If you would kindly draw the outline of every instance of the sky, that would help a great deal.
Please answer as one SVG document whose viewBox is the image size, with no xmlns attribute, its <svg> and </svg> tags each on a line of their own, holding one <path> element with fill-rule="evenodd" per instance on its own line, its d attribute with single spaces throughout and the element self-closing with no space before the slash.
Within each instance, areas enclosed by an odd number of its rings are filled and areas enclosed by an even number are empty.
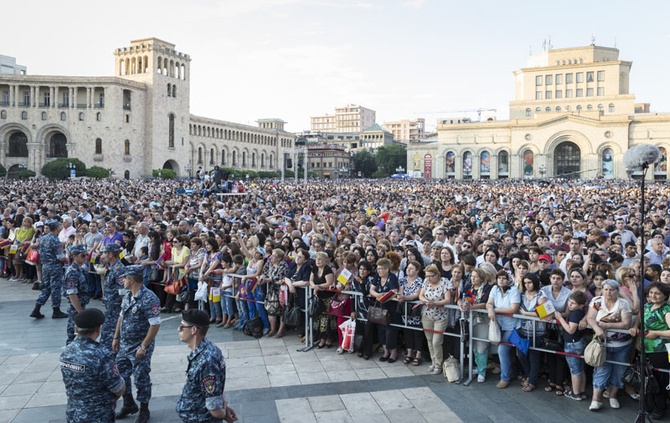
<svg viewBox="0 0 670 423">
<path fill-rule="evenodd" d="M 544 40 L 550 37 L 553 49 L 586 46 L 595 37 L 595 45 L 620 48 L 620 60 L 633 61 L 630 89 L 638 102 L 649 102 L 653 112 L 670 112 L 670 79 L 666 76 L 670 67 L 670 1 L 652 0 L 634 3 L 619 0 L 586 2 L 569 0 L 554 1 L 350 0 L 122 0 L 98 2 L 88 0 L 32 1 L 5 4 L 0 54 L 12 56 L 33 75 L 110 76 L 114 74 L 114 49 L 131 45 L 129 40 L 156 37 L 175 44 L 178 51 L 191 55 L 190 113 L 200 116 L 253 125 L 260 118 L 281 118 L 287 122 L 286 129 L 295 132 L 309 129 L 309 116 L 333 114 L 336 107 L 355 103 L 376 111 L 377 122 L 424 117 L 428 129 L 434 129 L 437 118 L 477 117 L 476 109 L 497 109 L 482 114 L 502 120 L 508 118 L 508 105 L 514 95 L 513 71 L 525 67 L 529 54 L 541 53 Z"/>
</svg>

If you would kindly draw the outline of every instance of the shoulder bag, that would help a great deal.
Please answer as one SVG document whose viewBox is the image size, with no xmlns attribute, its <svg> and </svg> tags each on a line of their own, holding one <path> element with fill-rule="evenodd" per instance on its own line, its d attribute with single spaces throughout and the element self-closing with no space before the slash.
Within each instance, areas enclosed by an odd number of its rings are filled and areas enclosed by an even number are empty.
<svg viewBox="0 0 670 423">
<path fill-rule="evenodd" d="M 584 351 L 584 360 L 586 364 L 595 367 L 599 367 L 603 365 L 605 361 L 606 357 L 606 352 L 603 340 L 600 336 L 594 336 L 592 340 L 586 347 Z"/>
<path fill-rule="evenodd" d="M 387 309 L 383 308 L 377 300 L 373 306 L 368 309 L 368 319 L 371 323 L 378 324 L 384 326 L 389 326 L 391 321 L 391 317 Z"/>
</svg>

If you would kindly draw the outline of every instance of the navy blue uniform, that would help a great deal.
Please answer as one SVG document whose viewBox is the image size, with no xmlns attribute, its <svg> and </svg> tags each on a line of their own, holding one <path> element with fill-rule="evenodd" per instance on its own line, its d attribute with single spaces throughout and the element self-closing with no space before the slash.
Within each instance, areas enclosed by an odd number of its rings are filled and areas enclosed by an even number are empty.
<svg viewBox="0 0 670 423">
<path fill-rule="evenodd" d="M 68 400 L 66 411 L 66 418 L 69 423 L 115 422 L 114 408 L 116 401 L 116 394 L 124 388 L 125 384 L 119 373 L 112 353 L 97 342 L 85 337 L 79 336 L 65 348 L 60 357 L 60 366 Z"/>
<path fill-rule="evenodd" d="M 188 359 L 187 380 L 176 406 L 176 411 L 183 422 L 193 423 L 198 422 L 221 422 L 224 420 L 216 419 L 210 414 L 210 410 L 223 409 L 223 394 L 225 386 L 226 372 L 225 360 L 221 351 L 215 344 L 204 338 L 195 350 L 189 354 Z"/>
<path fill-rule="evenodd" d="M 42 265 L 43 275 L 42 280 L 43 284 L 43 288 L 35 304 L 41 306 L 45 305 L 51 295 L 52 308 L 60 308 L 61 300 L 61 291 L 64 273 L 63 270 L 63 261 L 65 258 L 65 251 L 58 237 L 54 233 L 50 233 L 39 238 L 39 252 Z"/>
<path fill-rule="evenodd" d="M 146 336 L 150 326 L 160 325 L 160 302 L 157 296 L 143 285 L 134 298 L 130 292 L 125 295 L 121 307 L 120 345 L 117 357 L 117 364 L 127 387 L 127 393 L 131 394 L 131 374 L 137 388 L 137 398 L 140 403 L 148 403 L 151 397 L 150 365 L 155 342 L 153 340 L 146 348 L 146 355 L 142 358 L 136 358 L 136 353 Z"/>
<path fill-rule="evenodd" d="M 90 300 L 90 294 L 88 291 L 89 287 L 86 276 L 85 269 L 74 263 L 65 272 L 63 296 L 67 298 L 70 305 L 68 309 L 67 338 L 66 345 L 73 341 L 75 334 L 74 330 L 75 328 L 74 318 L 77 314 L 77 311 L 69 300 L 69 295 L 74 294 L 78 296 L 80 304 L 83 310 Z"/>
<path fill-rule="evenodd" d="M 105 275 L 104 282 L 104 292 L 103 301 L 105 305 L 105 322 L 102 326 L 101 331 L 100 343 L 111 350 L 112 348 L 112 342 L 117 322 L 121 309 L 121 297 L 126 294 L 123 282 L 124 266 L 119 259 L 117 262 L 110 266 Z"/>
</svg>

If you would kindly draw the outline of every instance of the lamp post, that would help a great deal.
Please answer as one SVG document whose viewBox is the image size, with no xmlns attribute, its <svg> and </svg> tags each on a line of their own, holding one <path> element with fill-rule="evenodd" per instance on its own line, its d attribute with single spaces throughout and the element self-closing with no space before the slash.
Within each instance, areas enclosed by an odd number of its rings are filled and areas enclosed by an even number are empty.
<svg viewBox="0 0 670 423">
<path fill-rule="evenodd" d="M 76 165 L 71 162 L 68 162 L 66 166 L 69 170 L 69 174 L 71 179 L 74 179 L 76 176 Z"/>
<path fill-rule="evenodd" d="M 401 166 L 399 166 L 395 169 L 396 171 L 396 173 L 404 173 L 405 169 Z"/>
<path fill-rule="evenodd" d="M 546 166 L 543 164 L 541 164 L 538 169 L 542 179 L 544 179 L 544 177 L 547 172 Z"/>
<path fill-rule="evenodd" d="M 192 167 L 190 162 L 186 164 L 185 169 L 188 175 L 189 180 L 191 177 Z"/>
</svg>

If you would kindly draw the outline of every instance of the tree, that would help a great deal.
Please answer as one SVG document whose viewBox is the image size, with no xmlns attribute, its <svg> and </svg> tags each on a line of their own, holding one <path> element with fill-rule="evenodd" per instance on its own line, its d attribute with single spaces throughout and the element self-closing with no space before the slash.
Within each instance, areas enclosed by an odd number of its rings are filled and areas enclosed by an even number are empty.
<svg viewBox="0 0 670 423">
<path fill-rule="evenodd" d="M 160 176 L 160 178 L 167 179 L 175 179 L 176 177 L 176 173 L 175 171 L 171 169 L 167 169 L 163 168 L 164 169 L 153 169 L 152 172 L 152 176 L 156 178 Z"/>
<path fill-rule="evenodd" d="M 0 164 L 0 177 L 3 177 L 7 175 L 7 171 L 5 167 Z"/>
<path fill-rule="evenodd" d="M 110 174 L 109 170 L 99 166 L 93 166 L 86 171 L 86 176 L 91 177 L 89 178 L 101 179 L 108 178 Z"/>
<path fill-rule="evenodd" d="M 86 165 L 78 159 L 72 158 L 59 158 L 44 165 L 41 171 L 42 175 L 48 178 L 59 179 L 67 179 L 70 175 L 70 169 L 68 166 L 71 162 L 75 167 L 76 175 L 81 176 L 86 174 Z"/>
<path fill-rule="evenodd" d="M 375 156 L 367 150 L 364 149 L 356 152 L 353 156 L 354 172 L 361 172 L 361 176 L 366 178 L 370 178 L 375 171 L 377 171 L 378 166 L 375 160 Z"/>
<path fill-rule="evenodd" d="M 376 154 L 375 159 L 379 169 L 383 171 L 384 176 L 390 176 L 396 172 L 396 168 L 401 167 L 404 169 L 407 167 L 407 154 L 406 147 L 400 144 L 390 144 L 378 148 Z"/>
</svg>

